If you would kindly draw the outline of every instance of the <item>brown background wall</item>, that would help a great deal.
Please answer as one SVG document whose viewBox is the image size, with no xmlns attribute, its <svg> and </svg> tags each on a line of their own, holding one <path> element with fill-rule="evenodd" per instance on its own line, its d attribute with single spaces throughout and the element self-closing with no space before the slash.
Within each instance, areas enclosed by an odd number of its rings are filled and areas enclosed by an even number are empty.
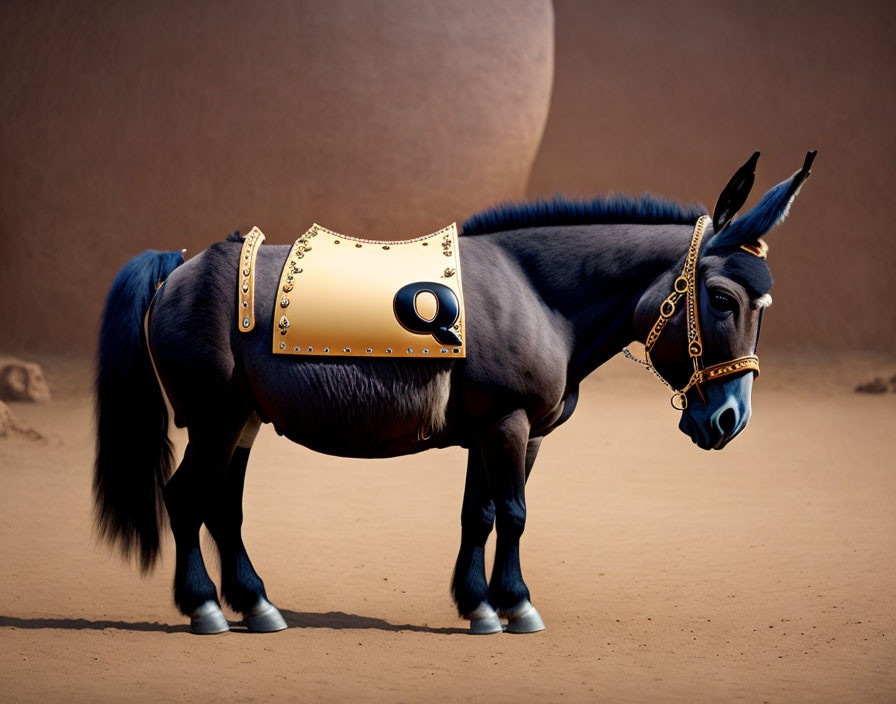
<svg viewBox="0 0 896 704">
<path fill-rule="evenodd" d="M 613 190 L 632 192 L 651 190 L 711 207 L 730 175 L 756 148 L 762 151 L 753 194 L 744 212 L 769 188 L 797 170 L 809 148 L 819 150 L 812 177 L 800 193 L 785 227 L 769 236 L 771 267 L 775 278 L 774 305 L 763 323 L 763 346 L 796 347 L 806 350 L 866 349 L 892 353 L 896 348 L 896 240 L 890 206 L 896 187 L 896 7 L 893 2 L 782 2 L 778 0 L 602 3 L 559 0 L 555 3 L 556 29 L 555 83 L 549 120 L 529 185 L 529 195 L 549 195 L 559 190 L 587 195 Z"/>
<path fill-rule="evenodd" d="M 399 238 L 436 229 L 498 200 L 534 195 L 653 191 L 711 206 L 730 174 L 755 148 L 763 151 L 752 204 L 768 188 L 796 170 L 808 148 L 821 153 L 785 229 L 771 236 L 775 305 L 764 326 L 763 346 L 891 351 L 896 343 L 896 312 L 889 292 L 896 269 L 888 207 L 894 185 L 896 9 L 883 2 L 611 3 L 557 1 L 505 2 L 239 2 L 214 2 L 5 2 L 0 9 L 0 289 L 0 351 L 91 350 L 104 291 L 123 262 L 145 247 L 197 251 L 233 229 L 260 224 L 272 242 L 289 242 L 312 220 L 349 233 Z"/>
<path fill-rule="evenodd" d="M 7 295 L 0 311 L 0 348 L 18 350 L 92 350 L 103 297 L 119 267 L 144 248 L 201 250 L 234 229 L 259 224 L 271 242 L 291 242 L 315 220 L 341 232 L 398 238 L 430 232 L 501 199 L 522 198 L 548 110 L 553 67 L 553 14 L 549 0 L 431 3 L 414 0 L 360 1 L 139 0 L 99 2 L 24 0 L 0 5 L 0 204 L 0 284 Z"/>
</svg>

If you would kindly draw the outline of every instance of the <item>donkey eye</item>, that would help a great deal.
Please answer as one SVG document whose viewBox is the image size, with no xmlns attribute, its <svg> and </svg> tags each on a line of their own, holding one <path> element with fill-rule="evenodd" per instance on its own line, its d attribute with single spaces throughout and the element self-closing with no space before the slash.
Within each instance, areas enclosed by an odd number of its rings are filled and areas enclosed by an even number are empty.
<svg viewBox="0 0 896 704">
<path fill-rule="evenodd" d="M 724 293 L 717 291 L 710 292 L 710 301 L 713 308 L 721 312 L 737 311 L 738 305 L 736 299 Z"/>
</svg>

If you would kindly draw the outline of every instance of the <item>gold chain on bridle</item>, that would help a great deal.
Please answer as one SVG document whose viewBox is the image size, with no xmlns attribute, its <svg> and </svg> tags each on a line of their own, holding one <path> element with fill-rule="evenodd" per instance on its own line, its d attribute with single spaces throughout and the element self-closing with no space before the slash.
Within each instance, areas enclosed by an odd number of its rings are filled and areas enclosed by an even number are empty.
<svg viewBox="0 0 896 704">
<path fill-rule="evenodd" d="M 671 405 L 678 410 L 686 410 L 688 403 L 686 394 L 693 387 L 705 399 L 701 384 L 748 370 L 759 374 L 759 359 L 755 354 L 743 356 L 720 364 L 704 367 L 702 358 L 703 352 L 699 318 L 699 304 L 697 296 L 697 265 L 701 243 L 710 218 L 705 214 L 696 223 L 682 271 L 673 283 L 673 290 L 660 304 L 660 315 L 649 332 L 645 344 L 645 361 L 638 358 L 625 347 L 622 353 L 628 358 L 640 364 L 650 371 L 668 387 L 672 390 Z M 687 383 L 682 389 L 676 389 L 658 372 L 651 361 L 650 354 L 666 325 L 676 313 L 678 302 L 685 298 L 687 333 L 687 347 L 693 370 Z"/>
</svg>

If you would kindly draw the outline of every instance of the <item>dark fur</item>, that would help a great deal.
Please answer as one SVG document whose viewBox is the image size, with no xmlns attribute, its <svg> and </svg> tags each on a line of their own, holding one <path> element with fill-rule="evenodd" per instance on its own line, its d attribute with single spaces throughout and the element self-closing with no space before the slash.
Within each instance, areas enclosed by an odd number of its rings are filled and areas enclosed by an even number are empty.
<svg viewBox="0 0 896 704">
<path fill-rule="evenodd" d="M 773 285 L 773 278 L 765 260 L 759 258 L 742 250 L 737 249 L 723 254 L 722 259 L 722 275 L 735 281 L 743 286 L 751 298 L 756 298 L 770 291 Z M 717 256 L 721 250 L 714 250 Z"/>
<path fill-rule="evenodd" d="M 235 306 L 239 238 L 215 244 L 172 273 L 154 301 L 148 320 L 148 342 L 177 421 L 189 429 L 185 459 L 163 491 L 177 545 L 175 598 L 185 614 L 216 595 L 199 550 L 199 527 L 205 522 L 222 553 L 222 594 L 238 611 L 247 611 L 265 591 L 241 543 L 241 498 L 249 447 L 236 447 L 244 431 L 260 418 L 294 441 L 323 452 L 354 457 L 388 457 L 455 445 L 470 448 L 461 520 L 462 538 L 451 589 L 462 615 L 485 600 L 506 613 L 530 595 L 520 568 L 519 544 L 526 520 L 525 485 L 543 438 L 571 416 L 582 380 L 631 340 L 644 339 L 679 270 L 699 210 L 654 199 L 594 200 L 590 207 L 510 207 L 471 218 L 460 251 L 465 293 L 467 358 L 447 360 L 325 358 L 271 354 L 278 279 L 289 247 L 265 246 L 259 250 L 256 272 L 256 327 L 246 335 L 237 330 Z M 134 422 L 135 407 L 152 433 L 139 443 L 122 442 L 101 424 L 99 457 L 106 458 L 105 443 L 137 464 L 129 475 L 109 474 L 112 464 L 98 459 L 96 487 L 105 533 L 140 545 L 145 567 L 157 552 L 157 488 L 167 475 L 169 446 L 160 429 L 160 393 L 150 382 L 148 359 L 133 325 L 125 349 L 131 353 L 125 366 L 115 365 L 121 347 L 105 340 L 130 306 L 132 320 L 140 320 L 149 296 L 136 297 L 116 280 L 107 308 L 99 386 L 101 416 L 113 407 L 122 411 L 120 425 Z M 707 364 L 753 352 L 759 314 L 751 302 L 753 292 L 728 274 L 742 269 L 720 251 L 701 260 L 700 304 Z M 653 354 L 659 370 L 676 383 L 690 371 L 682 309 L 669 323 Z M 712 286 L 722 288 L 739 303 L 736 313 L 714 311 L 707 295 Z M 484 546 L 494 524 L 499 532 L 491 581 L 485 579 Z M 131 414 L 119 409 L 125 398 L 112 382 L 132 375 L 141 385 L 127 397 Z M 110 491 L 106 484 L 114 479 L 135 485 Z M 691 394 L 693 407 L 704 414 L 710 410 Z M 147 259 L 125 267 L 144 273 Z M 705 436 L 702 447 L 727 438 Z M 624 212 L 639 222 L 618 224 Z M 145 506 L 135 507 L 136 495 L 144 496 Z M 526 228 L 508 229 L 521 220 Z M 583 224 L 592 217 L 605 222 Z"/>
</svg>

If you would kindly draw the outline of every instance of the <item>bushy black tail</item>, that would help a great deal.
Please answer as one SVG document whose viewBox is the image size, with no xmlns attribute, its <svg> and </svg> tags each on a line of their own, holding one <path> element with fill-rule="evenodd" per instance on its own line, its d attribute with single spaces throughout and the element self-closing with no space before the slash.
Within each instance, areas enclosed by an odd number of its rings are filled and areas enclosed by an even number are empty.
<svg viewBox="0 0 896 704">
<path fill-rule="evenodd" d="M 115 278 L 105 304 L 100 334 L 96 386 L 97 444 L 93 486 L 98 530 L 102 537 L 119 545 L 127 559 L 134 553 L 143 572 L 149 571 L 157 560 L 160 546 L 159 525 L 164 516 L 161 489 L 171 474 L 172 448 L 168 435 L 168 412 L 150 360 L 143 328 L 143 320 L 156 289 L 183 260 L 182 253 L 148 250 L 128 262 Z"/>
</svg>

